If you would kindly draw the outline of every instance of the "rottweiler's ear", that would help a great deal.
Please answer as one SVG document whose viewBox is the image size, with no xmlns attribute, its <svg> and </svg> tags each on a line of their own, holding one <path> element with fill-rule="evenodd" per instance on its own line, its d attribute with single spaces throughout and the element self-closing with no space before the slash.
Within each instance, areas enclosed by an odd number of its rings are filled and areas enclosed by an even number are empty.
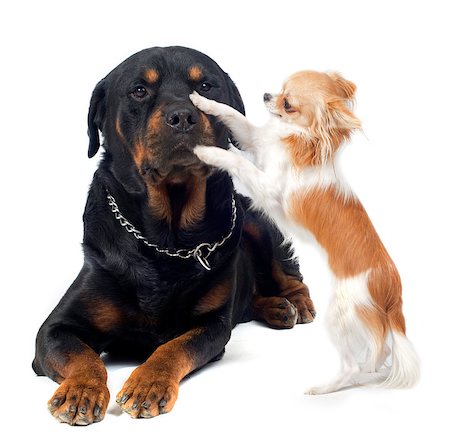
<svg viewBox="0 0 450 444">
<path fill-rule="evenodd" d="M 240 94 L 235 84 L 231 79 L 228 74 L 224 74 L 226 75 L 227 84 L 229 89 L 231 101 L 231 106 L 236 109 L 242 114 L 245 115 L 245 108 Z"/>
<path fill-rule="evenodd" d="M 100 145 L 99 130 L 102 131 L 105 114 L 105 97 L 106 91 L 105 78 L 96 85 L 91 98 L 88 116 L 88 132 L 89 140 L 88 157 L 91 158 L 97 153 Z"/>
</svg>

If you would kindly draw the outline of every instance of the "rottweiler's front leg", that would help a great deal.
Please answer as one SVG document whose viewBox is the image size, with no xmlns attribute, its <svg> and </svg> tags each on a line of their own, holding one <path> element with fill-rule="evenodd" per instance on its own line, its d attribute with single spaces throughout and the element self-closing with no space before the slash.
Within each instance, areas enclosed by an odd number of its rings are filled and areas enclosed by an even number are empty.
<svg viewBox="0 0 450 444">
<path fill-rule="evenodd" d="M 266 220 L 262 219 L 258 212 L 248 209 L 246 215 L 243 231 L 243 239 L 249 246 L 252 252 L 257 271 L 256 290 L 251 308 L 252 318 L 262 321 L 275 328 L 291 328 L 297 324 L 304 324 L 312 322 L 315 318 L 316 312 L 307 287 L 300 272 L 297 260 L 293 258 L 291 244 L 285 240 L 282 234 L 277 227 Z"/>
<path fill-rule="evenodd" d="M 160 346 L 150 357 L 147 361 L 134 370 L 116 397 L 116 401 L 124 411 L 134 418 L 150 418 L 172 410 L 178 395 L 178 389 L 180 381 L 191 372 L 212 360 L 222 352 L 230 337 L 231 329 L 218 320 L 207 325 L 190 330 L 184 334 Z"/>
<path fill-rule="evenodd" d="M 52 415 L 61 422 L 73 425 L 86 425 L 103 420 L 110 397 L 106 383 L 107 373 L 103 362 L 95 351 L 62 326 L 51 326 L 43 325 L 37 339 L 37 353 L 33 365 L 35 371 L 39 374 L 48 376 L 60 384 L 53 396 L 48 402 L 48 407 Z"/>
</svg>

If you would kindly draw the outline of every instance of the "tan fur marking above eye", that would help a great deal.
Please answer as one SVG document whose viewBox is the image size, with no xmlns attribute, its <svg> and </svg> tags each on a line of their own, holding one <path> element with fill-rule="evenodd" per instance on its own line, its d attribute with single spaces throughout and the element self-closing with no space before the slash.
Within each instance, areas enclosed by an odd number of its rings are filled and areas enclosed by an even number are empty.
<svg viewBox="0 0 450 444">
<path fill-rule="evenodd" d="M 148 69 L 145 73 L 145 79 L 151 84 L 152 84 L 156 83 L 159 79 L 159 73 L 155 70 L 157 69 L 150 68 L 152 69 Z"/>
<path fill-rule="evenodd" d="M 203 76 L 203 74 L 202 69 L 198 66 L 191 66 L 188 71 L 189 79 L 192 81 L 197 82 L 201 80 Z"/>
</svg>

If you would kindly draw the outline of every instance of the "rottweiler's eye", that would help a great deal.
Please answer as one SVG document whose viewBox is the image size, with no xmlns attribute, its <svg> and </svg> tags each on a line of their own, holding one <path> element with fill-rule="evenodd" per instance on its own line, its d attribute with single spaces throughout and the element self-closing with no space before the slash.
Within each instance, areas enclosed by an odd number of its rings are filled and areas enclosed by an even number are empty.
<svg viewBox="0 0 450 444">
<path fill-rule="evenodd" d="M 201 91 L 205 91 L 205 92 L 210 90 L 212 87 L 212 85 L 210 83 L 206 82 L 202 82 L 200 85 L 200 89 Z"/>
<path fill-rule="evenodd" d="M 290 112 L 288 111 L 292 111 L 292 107 L 286 98 L 285 100 L 284 98 L 284 107 L 285 111 Z"/>
<path fill-rule="evenodd" d="M 134 88 L 134 89 L 131 93 L 132 97 L 138 100 L 141 100 L 148 96 L 148 92 L 146 88 L 143 86 L 138 86 Z"/>
</svg>

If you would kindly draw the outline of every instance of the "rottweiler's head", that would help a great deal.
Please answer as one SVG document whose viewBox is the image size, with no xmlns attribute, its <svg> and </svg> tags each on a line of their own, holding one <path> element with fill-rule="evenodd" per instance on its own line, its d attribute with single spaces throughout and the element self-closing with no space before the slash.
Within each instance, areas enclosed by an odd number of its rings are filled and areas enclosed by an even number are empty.
<svg viewBox="0 0 450 444">
<path fill-rule="evenodd" d="M 208 175 L 209 169 L 193 154 L 193 149 L 197 144 L 227 147 L 229 134 L 226 128 L 215 119 L 202 113 L 194 107 L 188 96 L 195 90 L 204 96 L 229 105 L 244 113 L 244 108 L 239 92 L 227 74 L 211 59 L 198 51 L 182 47 L 146 48 L 123 62 L 98 83 L 93 93 L 88 116 L 89 157 L 95 156 L 100 144 L 99 129 L 103 135 L 106 156 L 111 159 L 113 173 L 129 192 L 141 192 L 146 185 L 162 183 L 181 183 L 191 176 Z"/>
</svg>

